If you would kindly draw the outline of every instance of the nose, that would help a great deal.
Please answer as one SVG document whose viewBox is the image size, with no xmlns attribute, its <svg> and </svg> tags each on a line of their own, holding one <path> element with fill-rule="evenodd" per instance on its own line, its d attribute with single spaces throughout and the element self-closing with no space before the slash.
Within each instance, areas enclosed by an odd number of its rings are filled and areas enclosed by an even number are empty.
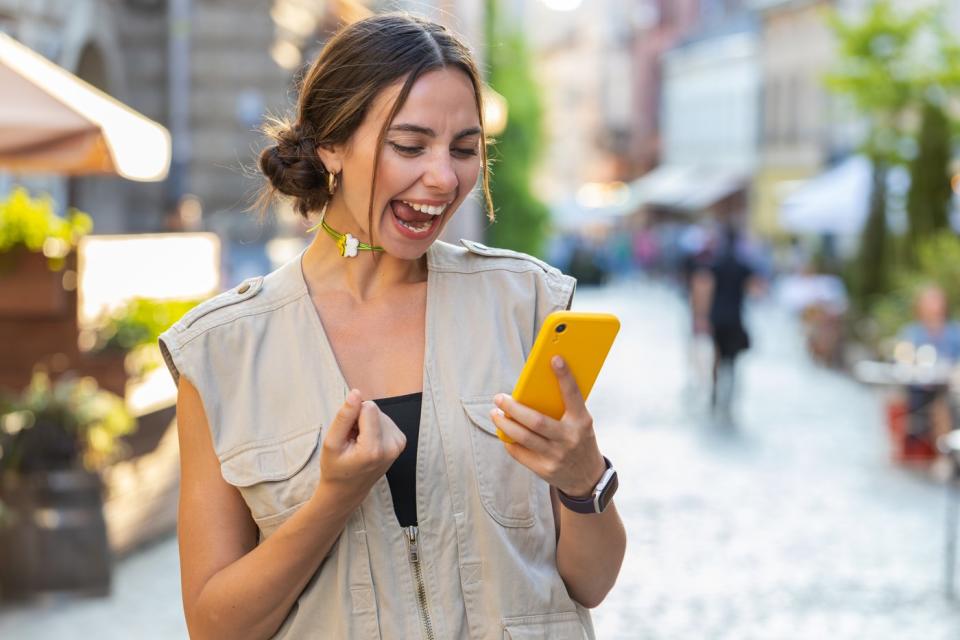
<svg viewBox="0 0 960 640">
<path fill-rule="evenodd" d="M 448 152 L 434 154 L 429 163 L 424 174 L 423 180 L 425 185 L 429 188 L 444 194 L 448 194 L 452 193 L 456 190 L 459 181 L 456 173 L 454 169 L 453 161 Z"/>
</svg>

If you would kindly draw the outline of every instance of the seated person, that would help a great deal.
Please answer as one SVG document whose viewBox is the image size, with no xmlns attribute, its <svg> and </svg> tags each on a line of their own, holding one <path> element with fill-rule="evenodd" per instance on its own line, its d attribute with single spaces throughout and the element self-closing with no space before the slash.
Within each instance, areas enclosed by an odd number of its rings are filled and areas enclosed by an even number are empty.
<svg viewBox="0 0 960 640">
<path fill-rule="evenodd" d="M 948 303 L 945 292 L 939 286 L 929 285 L 918 292 L 915 302 L 916 321 L 904 327 L 900 334 L 900 340 L 911 343 L 916 350 L 926 345 L 935 348 L 937 362 L 947 361 L 952 364 L 960 361 L 960 323 L 948 320 Z M 930 385 L 914 385 L 907 388 L 907 400 L 910 419 L 908 423 L 908 437 L 926 440 L 934 444 L 937 438 L 953 429 L 953 415 L 945 384 Z"/>
</svg>

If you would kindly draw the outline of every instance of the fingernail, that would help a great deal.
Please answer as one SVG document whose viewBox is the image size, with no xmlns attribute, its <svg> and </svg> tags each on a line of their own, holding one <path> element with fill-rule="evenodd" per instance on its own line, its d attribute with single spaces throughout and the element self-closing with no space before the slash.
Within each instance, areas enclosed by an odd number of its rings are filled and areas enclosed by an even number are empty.
<svg viewBox="0 0 960 640">
<path fill-rule="evenodd" d="M 554 356 L 551 361 L 553 366 L 557 369 L 562 369 L 563 367 L 563 361 L 561 357 L 559 356 Z"/>
<path fill-rule="evenodd" d="M 499 393 L 494 396 L 494 403 L 498 405 L 502 404 L 504 400 L 504 398 L 503 394 Z"/>
<path fill-rule="evenodd" d="M 495 408 L 493 409 L 491 409 L 490 414 L 491 418 L 495 418 L 498 414 L 498 410 Z"/>
</svg>

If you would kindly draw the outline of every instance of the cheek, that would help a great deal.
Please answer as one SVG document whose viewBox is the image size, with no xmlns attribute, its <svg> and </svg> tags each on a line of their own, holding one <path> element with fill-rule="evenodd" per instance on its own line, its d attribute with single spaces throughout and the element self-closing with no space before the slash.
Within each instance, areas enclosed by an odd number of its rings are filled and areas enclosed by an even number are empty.
<svg viewBox="0 0 960 640">
<path fill-rule="evenodd" d="M 385 149 L 378 168 L 376 199 L 384 204 L 396 194 L 405 190 L 415 181 L 419 175 L 417 163 L 397 157 Z"/>
<path fill-rule="evenodd" d="M 463 163 L 462 167 L 457 170 L 458 180 L 462 190 L 468 193 L 475 187 L 481 174 L 481 159 L 477 158 L 476 160 Z"/>
</svg>

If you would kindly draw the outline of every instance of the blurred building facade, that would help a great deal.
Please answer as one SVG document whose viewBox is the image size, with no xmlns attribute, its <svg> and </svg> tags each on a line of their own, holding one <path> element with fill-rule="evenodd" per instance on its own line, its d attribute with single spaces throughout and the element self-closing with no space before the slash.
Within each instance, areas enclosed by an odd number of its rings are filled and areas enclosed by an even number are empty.
<svg viewBox="0 0 960 640">
<path fill-rule="evenodd" d="M 463 34 L 482 57 L 483 0 L 366 0 L 229 0 L 54 0 L 40 3 L 0 0 L 0 28 L 61 66 L 167 127 L 173 136 L 173 160 L 168 180 L 154 184 L 131 183 L 115 177 L 36 177 L 0 175 L 0 192 L 17 182 L 52 195 L 60 207 L 75 206 L 93 215 L 96 233 L 125 233 L 197 228 L 213 231 L 233 247 L 260 245 L 278 233 L 302 233 L 297 218 L 283 205 L 263 222 L 250 209 L 261 182 L 256 170 L 256 155 L 264 140 L 258 132 L 264 113 L 287 114 L 295 108 L 296 74 L 318 54 L 324 40 L 342 21 L 351 21 L 373 12 L 402 9 L 432 17 Z M 482 237 L 482 213 L 477 203 L 468 203 L 447 228 L 445 238 Z M 250 274 L 236 273 L 226 277 L 235 280 Z"/>
<path fill-rule="evenodd" d="M 633 109 L 629 134 L 631 167 L 633 176 L 645 174 L 656 166 L 661 160 L 661 112 L 663 73 L 663 56 L 700 23 L 700 0 L 638 0 L 634 5 L 632 20 L 633 33 L 631 51 Z"/>
<path fill-rule="evenodd" d="M 757 161 L 760 76 L 759 71 L 758 40 L 754 21 L 749 13 L 741 13 L 729 22 L 690 37 L 664 54 L 662 98 L 662 163 L 684 165 L 702 165 L 719 168 L 746 175 L 754 171 Z"/>
<path fill-rule="evenodd" d="M 687 218 L 711 214 L 724 219 L 744 219 L 748 211 L 747 185 L 757 163 L 760 82 L 757 22 L 743 2 L 702 0 L 682 15 L 669 44 L 660 52 L 658 75 L 660 83 L 656 105 L 658 138 L 655 153 L 658 158 L 658 167 L 644 175 L 632 185 L 638 201 L 659 218 L 679 216 Z"/>
<path fill-rule="evenodd" d="M 285 108 L 290 74 L 269 56 L 274 28 L 268 0 L 241 0 L 233 2 L 214 0 L 63 0 L 40 3 L 0 0 L 0 27 L 51 60 L 170 129 L 174 139 L 174 157 L 169 180 L 156 184 L 131 183 L 115 177 L 47 178 L 18 180 L 33 188 L 51 192 L 59 203 L 77 207 L 93 215 L 96 233 L 120 233 L 164 230 L 184 194 L 194 194 L 207 213 L 205 226 L 228 237 L 255 234 L 253 217 L 244 213 L 254 183 L 244 175 L 243 165 L 251 163 L 258 136 L 255 131 L 263 110 Z"/>
<path fill-rule="evenodd" d="M 541 163 L 535 179 L 535 188 L 540 197 L 555 206 L 573 200 L 582 184 L 626 179 L 631 175 L 630 156 L 633 146 L 630 134 L 634 112 L 632 44 L 634 11 L 632 5 L 614 0 L 596 0 L 567 11 L 557 10 L 541 0 L 527 0 L 517 4 L 515 11 L 527 36 L 533 58 L 535 75 L 545 108 L 544 117 L 545 142 Z"/>
<path fill-rule="evenodd" d="M 835 45 L 824 15 L 825 10 L 836 4 L 831 0 L 759 0 L 755 6 L 760 18 L 760 44 L 763 91 L 760 155 L 761 161 L 755 176 L 753 195 L 753 229 L 764 237 L 774 238 L 782 233 L 778 220 L 780 206 L 785 196 L 800 182 L 819 173 L 828 165 L 831 158 L 849 150 L 849 144 L 844 144 L 842 133 L 831 125 L 839 114 L 840 106 L 824 86 L 823 79 L 834 59 Z"/>
</svg>

